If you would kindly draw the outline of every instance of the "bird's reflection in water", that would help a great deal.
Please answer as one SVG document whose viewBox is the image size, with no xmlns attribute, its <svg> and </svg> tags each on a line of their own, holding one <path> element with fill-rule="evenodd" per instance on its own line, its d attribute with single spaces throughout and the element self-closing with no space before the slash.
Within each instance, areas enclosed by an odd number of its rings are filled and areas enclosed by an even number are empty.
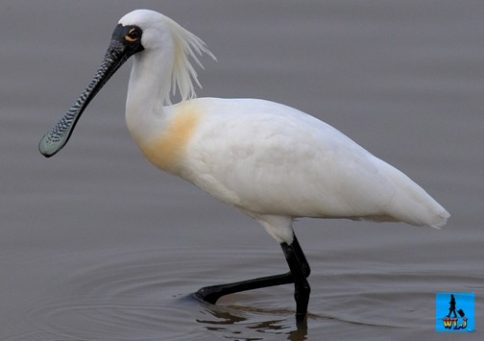
<svg viewBox="0 0 484 341">
<path fill-rule="evenodd" d="M 208 318 L 201 318 L 196 320 L 196 322 L 203 325 L 207 330 L 214 331 L 218 331 L 229 335 L 224 335 L 224 338 L 235 340 L 243 340 L 247 341 L 258 340 L 263 340 L 267 337 L 275 335 L 287 335 L 287 340 L 294 341 L 302 341 L 307 339 L 308 330 L 307 325 L 307 318 L 296 324 L 293 311 L 278 309 L 263 309 L 251 307 L 239 306 L 212 306 L 206 308 L 203 312 Z M 287 315 L 287 318 L 280 317 Z M 232 328 L 234 327 L 243 327 L 241 328 Z"/>
</svg>

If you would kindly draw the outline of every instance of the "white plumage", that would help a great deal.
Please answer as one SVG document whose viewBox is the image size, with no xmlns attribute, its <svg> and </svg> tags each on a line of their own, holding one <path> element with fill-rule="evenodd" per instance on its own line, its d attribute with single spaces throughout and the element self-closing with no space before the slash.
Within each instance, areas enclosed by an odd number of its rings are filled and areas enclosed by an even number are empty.
<svg viewBox="0 0 484 341">
<path fill-rule="evenodd" d="M 135 56 L 128 92 L 127 109 L 127 123 L 132 136 L 150 161 L 162 169 L 180 176 L 221 200 L 235 206 L 261 222 L 276 240 L 290 243 L 292 239 L 291 221 L 295 217 L 308 217 L 363 219 L 382 221 L 400 221 L 415 225 L 443 226 L 449 216 L 448 212 L 407 176 L 387 163 L 374 156 L 339 131 L 312 116 L 285 105 L 259 99 L 230 99 L 208 98 L 190 99 L 194 94 L 192 82 L 197 78 L 188 58 L 195 53 L 208 52 L 203 42 L 171 20 L 155 12 L 138 9 L 119 20 L 122 25 L 137 25 L 143 29 L 142 43 L 145 50 Z M 183 101 L 175 106 L 163 106 L 177 85 Z"/>
<path fill-rule="evenodd" d="M 198 84 L 197 75 L 190 59 L 201 65 L 196 56 L 205 53 L 214 58 L 202 41 L 170 19 L 154 11 L 136 10 L 124 16 L 114 30 L 111 42 L 104 59 L 90 84 L 55 127 L 42 138 L 39 144 L 39 151 L 47 157 L 54 155 L 66 144 L 79 118 L 87 105 L 109 78 L 130 56 L 134 56 L 127 97 L 126 110 L 127 126 L 133 138 L 148 160 L 161 169 L 181 177 L 209 193 L 217 199 L 235 206 L 261 223 L 270 235 L 280 243 L 290 271 L 285 274 L 202 288 L 196 292 L 196 297 L 213 304 L 222 296 L 242 291 L 283 284 L 295 283 L 296 321 L 302 324 L 306 316 L 310 293 L 309 283 L 310 267 L 292 228 L 293 220 L 298 217 L 363 219 L 381 221 L 400 221 L 415 225 L 443 226 L 449 216 L 448 212 L 415 183 L 400 171 L 374 156 L 339 131 L 312 116 L 285 105 L 259 99 L 241 99 L 195 98 L 194 83 Z M 178 91 L 181 102 L 171 106 L 173 96 Z"/>
</svg>

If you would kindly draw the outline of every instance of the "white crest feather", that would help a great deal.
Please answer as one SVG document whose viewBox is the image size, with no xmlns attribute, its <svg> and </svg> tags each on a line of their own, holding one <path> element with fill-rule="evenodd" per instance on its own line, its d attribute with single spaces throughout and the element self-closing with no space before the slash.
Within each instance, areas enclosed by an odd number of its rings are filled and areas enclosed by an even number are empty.
<svg viewBox="0 0 484 341">
<path fill-rule="evenodd" d="M 174 63 L 171 76 L 171 85 L 170 90 L 163 99 L 164 104 L 172 104 L 171 97 L 179 94 L 182 101 L 188 100 L 196 97 L 195 84 L 201 88 L 197 73 L 191 61 L 195 61 L 197 65 L 203 69 L 203 66 L 198 58 L 205 53 L 215 60 L 217 59 L 207 47 L 204 41 L 178 24 L 170 18 L 165 17 L 169 25 L 175 46 L 175 50 Z"/>
</svg>

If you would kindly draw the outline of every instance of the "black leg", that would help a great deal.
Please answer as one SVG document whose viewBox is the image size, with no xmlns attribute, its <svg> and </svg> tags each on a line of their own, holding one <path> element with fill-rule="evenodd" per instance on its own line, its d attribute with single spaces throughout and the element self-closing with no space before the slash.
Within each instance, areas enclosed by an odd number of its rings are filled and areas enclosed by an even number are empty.
<svg viewBox="0 0 484 341">
<path fill-rule="evenodd" d="M 279 285 L 291 283 L 295 284 L 296 315 L 298 323 L 303 321 L 306 316 L 310 293 L 310 287 L 307 278 L 310 273 L 310 267 L 295 235 L 293 241 L 289 246 L 286 242 L 281 244 L 285 257 L 291 271 L 284 274 L 258 278 L 232 283 L 203 287 L 194 294 L 197 298 L 210 303 L 215 304 L 219 298 L 226 295 L 249 290 Z"/>
<path fill-rule="evenodd" d="M 244 291 L 279 285 L 293 283 L 293 279 L 292 275 L 289 271 L 288 273 L 277 275 L 258 278 L 237 282 L 204 287 L 200 289 L 195 293 L 195 297 L 196 297 L 214 305 L 219 298 L 226 295 Z"/>
<path fill-rule="evenodd" d="M 294 295 L 296 302 L 296 319 L 298 323 L 303 321 L 306 315 L 310 294 L 310 287 L 307 278 L 310 273 L 310 267 L 295 236 L 293 242 L 291 245 L 282 242 L 281 246 L 292 274 L 295 287 L 295 291 Z"/>
</svg>

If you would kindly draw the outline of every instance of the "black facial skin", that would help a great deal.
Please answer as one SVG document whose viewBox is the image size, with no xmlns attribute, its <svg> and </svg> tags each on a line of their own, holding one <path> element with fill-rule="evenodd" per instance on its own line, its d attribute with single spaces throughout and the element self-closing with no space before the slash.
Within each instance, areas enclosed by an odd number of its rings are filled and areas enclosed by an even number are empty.
<svg viewBox="0 0 484 341">
<path fill-rule="evenodd" d="M 46 157 L 51 157 L 64 147 L 71 135 L 80 117 L 87 106 L 103 86 L 117 70 L 128 58 L 134 54 L 144 50 L 141 41 L 142 31 L 138 26 L 130 25 L 125 26 L 118 24 L 113 32 L 111 42 L 107 50 L 102 63 L 98 69 L 95 75 L 87 87 L 81 94 L 76 101 L 58 123 L 45 135 L 44 135 L 39 143 L 39 152 Z"/>
<path fill-rule="evenodd" d="M 128 54 L 127 58 L 136 53 L 141 52 L 144 48 L 141 43 L 142 31 L 138 26 L 132 25 L 123 26 L 122 24 L 118 24 L 113 32 L 112 37 L 112 41 L 116 41 L 124 44 L 125 48 L 127 49 L 126 53 Z"/>
</svg>

